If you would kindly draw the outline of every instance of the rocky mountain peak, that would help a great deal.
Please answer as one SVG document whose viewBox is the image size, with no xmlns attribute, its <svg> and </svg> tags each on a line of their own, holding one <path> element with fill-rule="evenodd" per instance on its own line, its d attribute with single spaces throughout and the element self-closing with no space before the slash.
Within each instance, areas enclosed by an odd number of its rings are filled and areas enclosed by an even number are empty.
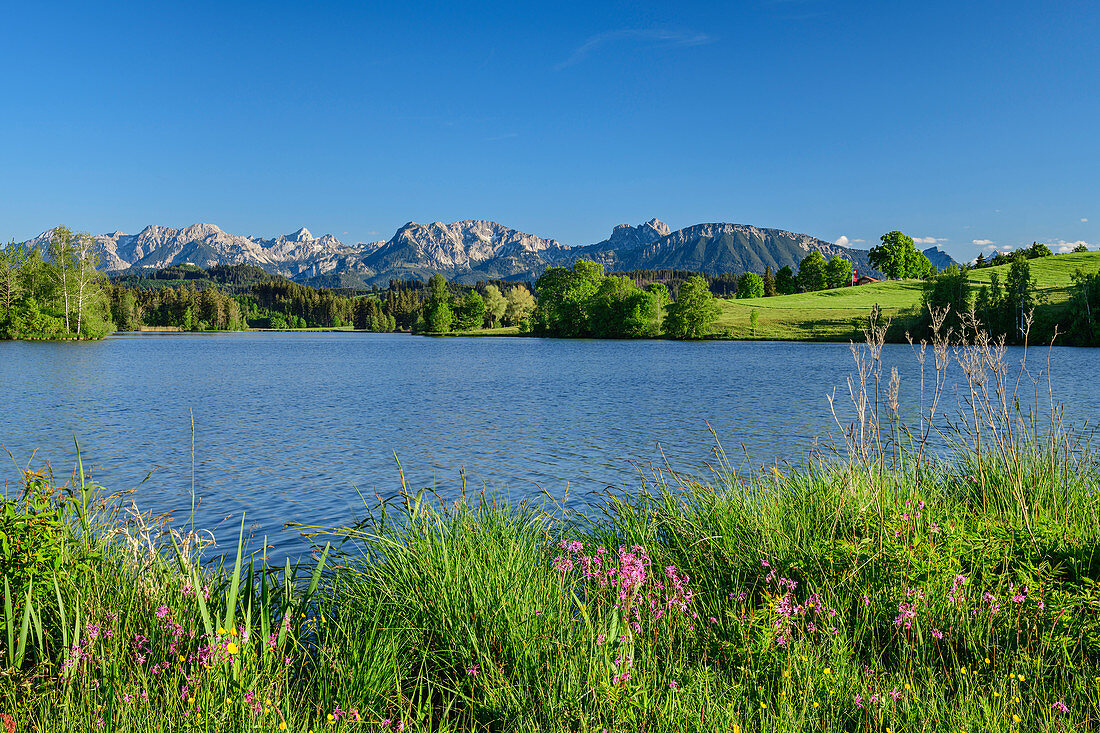
<svg viewBox="0 0 1100 733">
<path fill-rule="evenodd" d="M 615 227 L 609 239 L 594 246 L 600 249 L 633 249 L 650 244 L 671 233 L 668 225 L 658 219 L 654 218 L 647 222 L 634 226 L 627 224 L 621 224 Z"/>
<path fill-rule="evenodd" d="M 670 227 L 665 223 L 657 218 L 654 218 L 645 223 L 645 225 L 655 230 L 662 236 L 666 236 L 671 233 Z"/>
<path fill-rule="evenodd" d="M 305 227 L 301 227 L 299 230 L 287 236 L 288 240 L 300 242 L 305 241 L 312 241 L 314 238 L 310 231 Z"/>
<path fill-rule="evenodd" d="M 199 223 L 178 231 L 178 234 L 181 238 L 189 240 L 199 240 L 227 234 L 216 225 L 205 223 Z"/>
</svg>

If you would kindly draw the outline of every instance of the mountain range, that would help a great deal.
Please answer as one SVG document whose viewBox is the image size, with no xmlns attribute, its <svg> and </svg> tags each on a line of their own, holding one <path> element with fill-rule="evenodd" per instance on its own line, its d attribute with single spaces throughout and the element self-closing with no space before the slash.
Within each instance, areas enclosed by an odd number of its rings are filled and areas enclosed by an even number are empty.
<svg viewBox="0 0 1100 733">
<path fill-rule="evenodd" d="M 485 279 L 535 280 L 548 266 L 568 265 L 580 258 L 601 262 L 608 271 L 648 269 L 676 269 L 715 273 L 763 272 L 767 266 L 774 272 L 784 266 L 795 268 L 810 251 L 847 258 L 860 274 L 882 277 L 869 263 L 867 250 L 848 248 L 804 234 L 732 223 L 699 224 L 672 231 L 664 222 L 654 219 L 636 226 L 618 225 L 607 239 L 591 245 L 569 246 L 485 220 L 468 220 L 451 223 L 405 224 L 387 241 L 346 245 L 330 234 L 315 238 L 306 228 L 271 239 L 230 234 L 211 224 L 198 224 L 180 229 L 151 225 L 134 235 L 117 232 L 95 236 L 103 268 L 110 273 L 147 271 L 188 262 L 206 268 L 221 264 L 252 264 L 278 275 L 315 286 L 350 287 L 387 283 L 391 279 L 425 279 L 438 272 L 450 279 L 469 284 Z M 942 269 L 955 261 L 936 247 L 924 251 L 934 265 Z M 24 244 L 45 251 L 52 234 L 52 228 Z"/>
</svg>

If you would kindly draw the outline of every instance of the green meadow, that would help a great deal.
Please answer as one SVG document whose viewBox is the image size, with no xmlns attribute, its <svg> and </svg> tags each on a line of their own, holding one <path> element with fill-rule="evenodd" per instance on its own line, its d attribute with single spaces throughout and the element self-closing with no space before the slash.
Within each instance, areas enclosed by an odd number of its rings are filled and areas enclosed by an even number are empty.
<svg viewBox="0 0 1100 733">
<path fill-rule="evenodd" d="M 737 338 L 754 338 L 774 340 L 859 340 L 871 308 L 878 304 L 884 317 L 895 320 L 904 328 L 907 321 L 915 321 L 922 305 L 922 281 L 918 280 L 886 281 L 860 286 L 764 298 L 721 301 L 722 312 L 714 327 L 715 332 Z M 1054 255 L 1029 261 L 1031 272 L 1037 283 L 1038 296 L 1037 319 L 1054 322 L 1070 297 L 1071 277 L 1078 268 L 1087 274 L 1100 272 L 1100 252 Z M 972 292 L 976 293 L 981 284 L 988 285 L 993 272 L 998 272 L 1004 284 L 1009 265 L 969 271 Z M 758 311 L 758 323 L 754 337 L 750 318 L 753 310 Z"/>
</svg>

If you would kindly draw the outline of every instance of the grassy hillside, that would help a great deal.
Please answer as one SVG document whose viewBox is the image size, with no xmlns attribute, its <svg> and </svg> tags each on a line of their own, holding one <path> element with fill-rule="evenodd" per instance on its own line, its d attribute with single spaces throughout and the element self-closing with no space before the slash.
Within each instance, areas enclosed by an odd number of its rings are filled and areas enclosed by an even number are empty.
<svg viewBox="0 0 1100 733">
<path fill-rule="evenodd" d="M 886 317 L 899 322 L 915 317 L 921 305 L 922 282 L 917 279 L 876 283 L 862 286 L 768 298 L 720 301 L 722 313 L 715 327 L 717 333 L 728 333 L 735 338 L 753 338 L 749 316 L 754 309 L 760 314 L 755 338 L 782 340 L 844 340 L 860 338 L 869 311 L 877 303 Z M 1037 324 L 1053 324 L 1063 311 L 1070 295 L 1072 274 L 1079 269 L 1087 273 L 1100 272 L 1100 251 L 1052 256 L 1030 261 L 1032 276 L 1036 279 L 1040 295 L 1040 306 L 1037 310 Z M 980 286 L 989 283 L 993 272 L 999 272 L 1002 284 L 1007 276 L 1009 265 L 970 271 L 970 279 L 975 295 Z"/>
</svg>

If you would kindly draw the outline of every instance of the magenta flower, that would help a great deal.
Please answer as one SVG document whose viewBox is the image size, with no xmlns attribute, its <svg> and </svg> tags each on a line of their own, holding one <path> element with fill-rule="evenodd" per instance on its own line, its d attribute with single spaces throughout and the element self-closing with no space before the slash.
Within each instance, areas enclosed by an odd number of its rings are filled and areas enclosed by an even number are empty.
<svg viewBox="0 0 1100 733">
<path fill-rule="evenodd" d="M 570 572 L 574 569 L 574 563 L 572 559 L 560 556 L 553 559 L 552 564 L 555 571 L 564 574 Z"/>
<path fill-rule="evenodd" d="M 477 664 L 473 664 L 467 668 L 467 675 L 473 677 L 480 673 L 480 666 Z"/>
</svg>

